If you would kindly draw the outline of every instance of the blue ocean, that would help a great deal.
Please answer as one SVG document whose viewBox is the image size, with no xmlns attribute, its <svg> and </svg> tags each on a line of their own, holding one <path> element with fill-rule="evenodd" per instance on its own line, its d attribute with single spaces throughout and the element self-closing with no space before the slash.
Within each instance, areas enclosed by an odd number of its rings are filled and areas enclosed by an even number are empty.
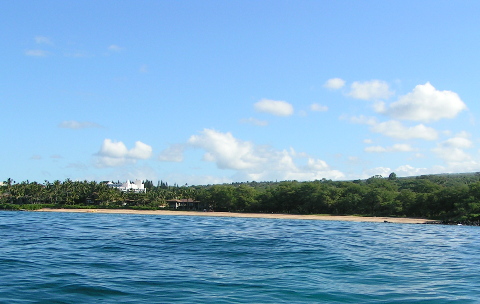
<svg viewBox="0 0 480 304">
<path fill-rule="evenodd" d="M 2 211 L 0 215 L 0 303 L 480 303 L 480 227 L 327 221 L 214 217 L 138 215 L 124 214 L 15 212 Z"/>
</svg>

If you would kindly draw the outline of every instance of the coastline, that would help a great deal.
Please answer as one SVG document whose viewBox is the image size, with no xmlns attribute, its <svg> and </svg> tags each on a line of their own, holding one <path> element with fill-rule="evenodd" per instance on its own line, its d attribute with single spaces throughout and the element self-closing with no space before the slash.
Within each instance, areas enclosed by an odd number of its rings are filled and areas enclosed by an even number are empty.
<svg viewBox="0 0 480 304">
<path fill-rule="evenodd" d="M 380 217 L 347 216 L 327 215 L 307 215 L 285 214 L 253 213 L 218 212 L 181 211 L 163 210 L 141 210 L 119 209 L 57 209 L 43 208 L 32 212 L 60 212 L 83 213 L 94 213 L 117 214 L 134 214 L 157 215 L 207 216 L 212 217 L 229 217 L 252 218 L 283 219 L 313 220 L 336 221 L 370 222 L 385 222 L 392 223 L 415 224 L 433 224 L 440 223 L 439 221 L 426 219 L 412 218 Z"/>
</svg>

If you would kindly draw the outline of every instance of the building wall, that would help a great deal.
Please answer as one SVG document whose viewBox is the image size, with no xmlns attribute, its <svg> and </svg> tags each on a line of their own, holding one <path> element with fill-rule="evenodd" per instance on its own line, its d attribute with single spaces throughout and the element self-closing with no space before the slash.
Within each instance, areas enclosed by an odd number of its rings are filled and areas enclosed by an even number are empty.
<svg viewBox="0 0 480 304">
<path fill-rule="evenodd" d="M 138 193 L 146 192 L 144 185 L 141 180 L 137 180 L 133 183 L 132 183 L 128 180 L 124 183 L 113 183 L 109 182 L 107 185 L 110 187 L 118 189 L 124 192 L 132 191 Z"/>
</svg>

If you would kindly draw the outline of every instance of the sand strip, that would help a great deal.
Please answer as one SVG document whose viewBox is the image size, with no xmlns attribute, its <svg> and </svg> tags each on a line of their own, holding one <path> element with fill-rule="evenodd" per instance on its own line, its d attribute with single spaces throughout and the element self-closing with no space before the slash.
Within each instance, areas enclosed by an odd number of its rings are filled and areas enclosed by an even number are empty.
<svg viewBox="0 0 480 304">
<path fill-rule="evenodd" d="M 439 221 L 425 219 L 411 218 L 379 217 L 346 216 L 320 215 L 305 215 L 283 214 L 255 213 L 214 212 L 182 211 L 158 210 L 140 210 L 118 209 L 54 209 L 45 208 L 36 211 L 39 212 L 66 212 L 89 213 L 129 214 L 167 215 L 200 216 L 223 217 L 259 218 L 280 219 L 322 220 L 339 221 L 370 222 L 382 222 L 397 223 L 418 224 L 439 223 Z"/>
</svg>

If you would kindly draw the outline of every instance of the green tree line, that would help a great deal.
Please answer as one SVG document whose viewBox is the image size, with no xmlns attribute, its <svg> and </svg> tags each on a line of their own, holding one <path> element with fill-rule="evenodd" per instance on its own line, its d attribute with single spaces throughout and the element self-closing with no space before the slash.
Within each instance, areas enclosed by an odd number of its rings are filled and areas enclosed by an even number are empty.
<svg viewBox="0 0 480 304">
<path fill-rule="evenodd" d="M 170 186 L 162 181 L 155 186 L 152 181 L 144 181 L 146 193 L 124 192 L 110 187 L 104 182 L 70 180 L 39 183 L 26 181 L 17 183 L 8 178 L 0 188 L 0 209 L 35 209 L 44 207 L 75 208 L 114 208 L 159 209 L 168 207 L 167 200 L 189 198 L 208 204 L 209 208 L 216 211 L 278 213 L 353 215 L 411 217 L 422 217 L 447 221 L 476 222 L 480 221 L 480 174 L 425 175 L 416 177 L 399 178 L 393 173 L 387 179 L 376 175 L 366 180 L 344 181 L 319 180 L 304 182 L 293 181 L 273 182 L 253 182 L 198 186 Z"/>
</svg>

